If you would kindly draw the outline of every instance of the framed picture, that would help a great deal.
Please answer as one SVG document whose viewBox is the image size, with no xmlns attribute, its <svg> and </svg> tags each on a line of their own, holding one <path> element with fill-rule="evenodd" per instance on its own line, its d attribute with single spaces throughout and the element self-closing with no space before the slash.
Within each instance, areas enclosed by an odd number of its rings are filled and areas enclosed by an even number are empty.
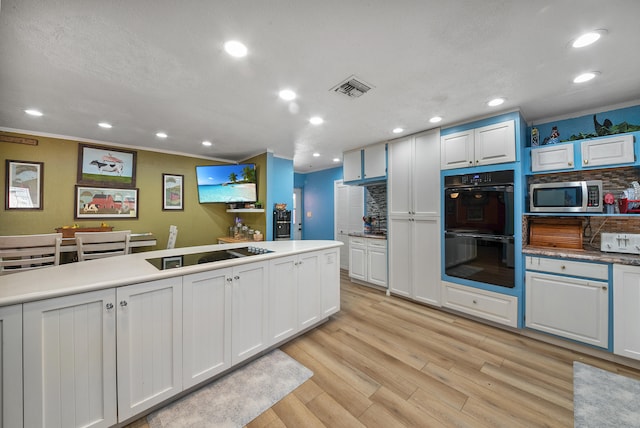
<svg viewBox="0 0 640 428">
<path fill-rule="evenodd" d="M 44 162 L 35 162 L 11 160 L 6 160 L 6 168 L 5 209 L 38 210 L 43 210 L 43 176 Z"/>
<path fill-rule="evenodd" d="M 113 186 L 120 187 L 131 188 L 135 187 L 136 179 L 136 152 L 106 147 L 102 147 L 79 144 L 77 183 L 83 185 Z"/>
<path fill-rule="evenodd" d="M 182 267 L 183 263 L 183 256 L 174 256 L 170 257 L 163 257 L 162 260 L 162 268 L 163 270 Z"/>
<path fill-rule="evenodd" d="M 163 210 L 183 210 L 184 189 L 183 185 L 184 177 L 183 175 L 167 174 L 162 174 L 163 190 Z"/>
<path fill-rule="evenodd" d="M 76 185 L 75 192 L 75 213 L 74 218 L 79 219 L 94 219 L 98 218 L 123 219 L 138 218 L 138 188 L 131 189 L 100 187 L 91 187 Z"/>
</svg>

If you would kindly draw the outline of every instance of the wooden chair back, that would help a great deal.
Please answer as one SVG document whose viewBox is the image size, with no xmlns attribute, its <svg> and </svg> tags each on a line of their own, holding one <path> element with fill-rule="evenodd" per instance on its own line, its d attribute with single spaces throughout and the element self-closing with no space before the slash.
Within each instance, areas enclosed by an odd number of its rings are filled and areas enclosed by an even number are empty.
<svg viewBox="0 0 640 428">
<path fill-rule="evenodd" d="M 59 265 L 60 259 L 60 247 L 62 240 L 62 233 L 53 233 L 49 234 L 20 235 L 8 236 L 0 236 L 0 275 L 19 272 L 43 267 Z"/>
<path fill-rule="evenodd" d="M 77 249 L 78 261 L 83 261 L 120 255 L 128 254 L 130 249 L 130 229 L 123 231 L 99 232 L 76 232 L 75 235 Z"/>
<path fill-rule="evenodd" d="M 178 232 L 177 226 L 173 225 L 171 225 L 169 231 L 168 243 L 167 244 L 167 249 L 173 249 L 175 246 L 176 241 Z"/>
</svg>

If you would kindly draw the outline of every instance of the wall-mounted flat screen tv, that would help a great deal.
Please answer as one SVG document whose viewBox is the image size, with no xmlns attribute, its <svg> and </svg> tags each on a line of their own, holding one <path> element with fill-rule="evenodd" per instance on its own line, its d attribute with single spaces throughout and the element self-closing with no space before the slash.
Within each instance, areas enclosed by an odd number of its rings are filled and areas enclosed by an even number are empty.
<svg viewBox="0 0 640 428">
<path fill-rule="evenodd" d="M 257 194 L 256 171 L 255 164 L 247 164 L 225 165 L 216 165 L 196 166 L 196 173 L 199 203 L 239 203 L 244 202 L 251 203 L 257 201 Z"/>
</svg>

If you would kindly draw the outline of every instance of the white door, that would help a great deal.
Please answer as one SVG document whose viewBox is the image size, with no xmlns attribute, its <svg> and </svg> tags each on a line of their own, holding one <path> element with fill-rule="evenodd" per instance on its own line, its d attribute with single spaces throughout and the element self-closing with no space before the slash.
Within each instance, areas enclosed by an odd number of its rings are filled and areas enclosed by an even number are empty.
<svg viewBox="0 0 640 428">
<path fill-rule="evenodd" d="M 182 391 L 182 277 L 177 277 L 117 288 L 117 312 L 118 316 L 117 331 L 118 401 L 118 417 L 121 422 L 169 398 Z"/>
<path fill-rule="evenodd" d="M 334 181 L 334 222 L 335 228 L 334 235 L 334 239 L 343 242 L 343 251 L 340 252 L 340 268 L 345 270 L 349 269 L 349 253 L 348 249 L 349 243 L 349 232 L 362 232 L 364 227 L 362 218 L 364 214 L 364 189 L 359 186 L 354 186 L 344 185 L 341 179 Z"/>
<path fill-rule="evenodd" d="M 116 330 L 115 289 L 102 290 L 23 304 L 24 353 L 24 427 L 108 427 L 117 423 L 116 397 Z"/>
<path fill-rule="evenodd" d="M 327 317 L 339 311 L 340 309 L 340 276 L 339 257 L 338 252 L 347 250 L 343 248 L 341 249 L 336 249 L 324 250 L 320 259 L 321 283 L 322 316 Z"/>
<path fill-rule="evenodd" d="M 298 320 L 300 329 L 304 329 L 319 321 L 321 313 L 321 274 L 319 269 L 320 259 L 320 253 L 318 252 L 299 254 L 297 268 L 298 306 Z"/>
<path fill-rule="evenodd" d="M 413 154 L 412 158 L 413 162 L 412 186 L 412 195 L 413 213 L 418 216 L 440 216 L 440 194 L 441 192 L 439 166 L 440 168 L 440 129 L 434 129 L 415 136 Z"/>
<path fill-rule="evenodd" d="M 22 345 L 22 305 L 15 305 L 0 308 L 0 342 L 0 376 L 0 427 L 23 427 L 23 410 Z"/>
<path fill-rule="evenodd" d="M 268 342 L 268 279 L 267 275 L 268 269 L 267 262 L 258 262 L 237 267 L 233 271 L 232 334 L 232 365 L 240 362 L 267 348 Z"/>
<path fill-rule="evenodd" d="M 349 277 L 357 279 L 364 281 L 367 281 L 367 253 L 366 244 L 364 238 L 360 238 L 352 237 L 348 248 L 350 253 L 349 264 Z"/>
<path fill-rule="evenodd" d="M 640 306 L 640 267 L 614 264 L 613 269 L 614 322 L 614 353 L 623 356 L 640 360 L 640 312 L 638 309 Z"/>
<path fill-rule="evenodd" d="M 441 284 L 440 265 L 441 267 L 440 225 L 438 216 L 429 218 L 416 218 L 413 224 L 413 237 L 414 239 L 412 249 L 413 258 L 412 275 L 412 297 L 417 301 L 437 306 L 441 306 Z"/>
<path fill-rule="evenodd" d="M 441 137 L 441 170 L 457 168 L 469 167 L 474 165 L 474 134 L 473 130 L 470 130 L 447 135 Z"/>
<path fill-rule="evenodd" d="M 298 256 L 280 257 L 270 262 L 269 271 L 270 278 L 269 285 L 269 338 L 272 343 L 277 343 L 296 333 L 298 328 L 297 312 L 297 305 L 298 281 L 297 270 Z"/>
<path fill-rule="evenodd" d="M 387 184 L 388 198 L 389 203 L 388 212 L 388 217 L 401 216 L 408 216 L 413 211 L 412 192 L 413 137 L 408 137 L 403 139 L 393 141 L 388 146 L 389 155 L 388 159 L 389 165 L 389 171 Z"/>
<path fill-rule="evenodd" d="M 516 161 L 515 136 L 515 120 L 510 120 L 504 122 L 475 129 L 474 134 L 475 158 L 475 165 L 485 165 L 512 162 Z"/>
<path fill-rule="evenodd" d="M 388 219 L 389 232 L 388 234 L 389 286 L 390 291 L 401 296 L 408 297 L 412 297 L 412 264 L 413 256 L 412 252 L 413 232 L 413 219 L 393 218 Z"/>
<path fill-rule="evenodd" d="M 302 189 L 298 188 L 294 188 L 293 199 L 293 208 L 292 212 L 293 220 L 293 240 L 302 240 L 303 214 L 303 210 Z"/>
<path fill-rule="evenodd" d="M 183 385 L 185 389 L 201 382 L 231 367 L 231 268 L 186 275 L 183 278 Z"/>
</svg>

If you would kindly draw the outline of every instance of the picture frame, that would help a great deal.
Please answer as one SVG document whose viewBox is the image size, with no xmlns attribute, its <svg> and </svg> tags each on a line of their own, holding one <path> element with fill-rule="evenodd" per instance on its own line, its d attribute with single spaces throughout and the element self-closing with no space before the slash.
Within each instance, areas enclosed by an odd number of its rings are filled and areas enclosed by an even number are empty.
<svg viewBox="0 0 640 428">
<path fill-rule="evenodd" d="M 117 148 L 96 146 L 83 144 L 79 144 L 77 179 L 77 184 L 84 185 L 109 186 L 127 188 L 134 188 L 136 183 L 136 152 Z"/>
<path fill-rule="evenodd" d="M 139 189 L 116 188 L 93 186 L 87 186 L 75 185 L 75 204 L 74 219 L 137 219 L 139 212 L 138 208 L 139 196 Z"/>
<path fill-rule="evenodd" d="M 6 160 L 5 199 L 5 210 L 43 210 L 43 188 L 44 166 L 44 162 L 39 162 L 12 160 Z"/>
<path fill-rule="evenodd" d="M 162 210 L 169 211 L 180 211 L 184 210 L 184 176 L 177 174 L 166 174 L 162 173 Z"/>
</svg>

